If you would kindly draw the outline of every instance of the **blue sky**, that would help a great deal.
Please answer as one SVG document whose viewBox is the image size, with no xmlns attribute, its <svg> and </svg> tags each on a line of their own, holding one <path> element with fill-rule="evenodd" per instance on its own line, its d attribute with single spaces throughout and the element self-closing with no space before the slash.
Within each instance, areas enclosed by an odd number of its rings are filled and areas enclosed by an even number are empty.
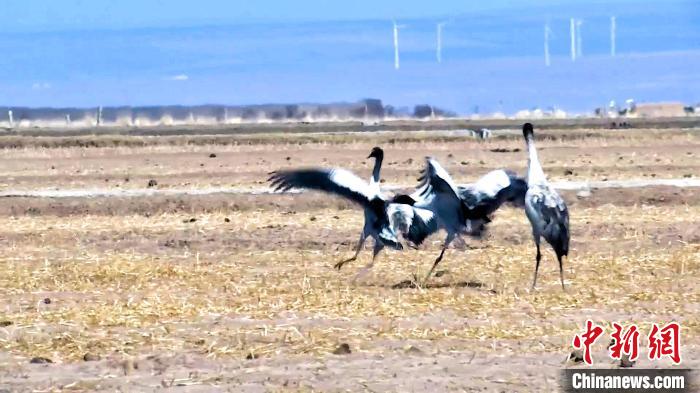
<svg viewBox="0 0 700 393">
<path fill-rule="evenodd" d="M 326 1 L 120 0 L 3 0 L 0 31 L 0 105 L 25 106 L 67 106 L 197 104 L 243 104 L 348 101 L 374 96 L 399 107 L 427 103 L 464 113 L 556 106 L 575 111 L 591 110 L 612 100 L 678 100 L 691 103 L 700 101 L 700 2 L 695 0 L 636 1 L 485 1 Z M 569 17 L 582 19 L 583 57 L 573 64 L 569 58 Z M 391 23 L 394 17 L 407 26 L 400 33 L 401 69 L 394 70 Z M 609 17 L 618 16 L 617 58 L 609 57 Z M 543 26 L 550 23 L 552 66 L 543 65 Z M 445 21 L 442 64 L 436 63 L 436 22 Z"/>
<path fill-rule="evenodd" d="M 556 1 L 550 0 L 500 0 L 478 1 L 452 0 L 433 1 L 403 0 L 354 0 L 350 1 L 314 0 L 152 0 L 2 0 L 3 23 L 1 29 L 8 31 L 50 31 L 72 29 L 117 29 L 141 27 L 187 26 L 240 23 L 262 21 L 293 21 L 350 20 L 419 18 L 460 15 L 459 14 L 519 8 L 540 10 L 544 7 L 580 7 L 598 8 L 643 7 L 656 2 L 649 0 L 595 0 L 591 1 L 575 0 Z M 687 0 L 687 4 L 692 4 L 692 0 Z"/>
</svg>

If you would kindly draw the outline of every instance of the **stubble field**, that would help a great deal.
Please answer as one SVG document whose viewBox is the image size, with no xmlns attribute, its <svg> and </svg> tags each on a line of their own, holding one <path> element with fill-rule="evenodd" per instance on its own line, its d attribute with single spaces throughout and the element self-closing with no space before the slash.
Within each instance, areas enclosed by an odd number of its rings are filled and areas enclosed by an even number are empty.
<svg viewBox="0 0 700 393">
<path fill-rule="evenodd" d="M 536 291 L 530 291 L 535 253 L 525 213 L 508 207 L 496 213 L 487 238 L 467 241 L 469 247 L 449 250 L 434 279 L 422 286 L 405 285 L 406 281 L 426 272 L 437 255 L 444 235 L 435 235 L 420 250 L 383 251 L 370 275 L 352 284 L 352 277 L 372 256 L 368 249 L 339 272 L 331 266 L 351 254 L 362 225 L 362 212 L 345 201 L 317 193 L 286 195 L 159 195 L 135 198 L 2 198 L 0 204 L 0 389 L 12 391 L 156 391 L 312 391 L 552 391 L 558 389 L 560 369 L 579 365 L 566 360 L 571 351 L 571 340 L 589 318 L 603 325 L 638 323 L 644 337 L 651 323 L 681 322 L 683 367 L 700 368 L 700 219 L 700 188 L 649 187 L 593 190 L 590 195 L 562 192 L 571 210 L 572 250 L 565 267 L 567 292 L 561 291 L 555 255 L 546 250 Z M 341 166 L 368 179 L 372 164 L 365 158 L 375 144 L 385 148 L 384 183 L 412 187 L 427 154 L 436 157 L 459 182 L 470 182 L 494 168 L 510 168 L 524 175 L 527 157 L 518 133 L 481 141 L 451 134 L 410 132 L 370 134 L 143 137 L 0 138 L 0 191 L 48 189 L 136 189 L 155 179 L 153 189 L 226 187 L 261 188 L 271 170 L 310 166 Z M 551 181 L 567 181 L 670 178 L 684 179 L 700 177 L 700 134 L 696 130 L 549 131 L 537 134 L 541 161 Z M 605 353 L 610 334 L 595 345 L 594 360 L 599 367 L 618 367 Z M 644 354 L 634 367 L 667 367 L 668 361 L 650 362 Z"/>
</svg>

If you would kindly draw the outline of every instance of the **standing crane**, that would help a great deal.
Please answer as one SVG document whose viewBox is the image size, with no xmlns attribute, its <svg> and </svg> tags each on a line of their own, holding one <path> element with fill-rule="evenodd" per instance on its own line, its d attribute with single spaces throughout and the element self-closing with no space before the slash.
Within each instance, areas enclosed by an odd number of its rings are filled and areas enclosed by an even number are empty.
<svg viewBox="0 0 700 393">
<path fill-rule="evenodd" d="M 559 265 L 560 277 L 562 287 L 565 291 L 562 258 L 568 256 L 570 236 L 569 223 L 569 213 L 565 202 L 549 184 L 540 164 L 534 142 L 534 131 L 531 123 L 525 123 L 523 127 L 523 133 L 529 154 L 527 179 L 528 189 L 525 195 L 525 208 L 526 214 L 531 224 L 534 241 L 537 249 L 535 270 L 532 289 L 536 288 L 537 276 L 541 258 L 540 241 L 542 237 L 551 245 L 556 254 Z"/>
</svg>

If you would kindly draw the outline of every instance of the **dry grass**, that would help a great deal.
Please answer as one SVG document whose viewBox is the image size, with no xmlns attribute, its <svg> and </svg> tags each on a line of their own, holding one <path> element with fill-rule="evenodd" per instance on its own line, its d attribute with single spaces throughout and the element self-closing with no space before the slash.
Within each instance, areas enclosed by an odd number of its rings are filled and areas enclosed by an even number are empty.
<svg viewBox="0 0 700 393">
<path fill-rule="evenodd" d="M 700 271 L 700 246 L 676 242 L 668 248 L 652 250 L 643 238 L 637 247 L 606 252 L 579 252 L 575 249 L 566 269 L 568 292 L 562 293 L 551 254 L 546 257 L 538 292 L 528 292 L 533 266 L 533 247 L 525 240 L 522 246 L 498 239 L 514 221 L 517 228 L 527 229 L 518 211 L 504 211 L 495 223 L 493 238 L 476 249 L 450 252 L 443 266 L 449 272 L 426 288 L 394 289 L 390 286 L 425 270 L 438 249 L 439 238 L 426 250 L 384 253 L 367 282 L 350 285 L 348 272 L 338 273 L 329 267 L 349 251 L 329 243 L 318 249 L 288 249 L 284 239 L 266 238 L 271 244 L 259 251 L 228 249 L 216 240 L 220 250 L 200 252 L 186 248 L 160 253 L 136 252 L 128 247 L 103 250 L 80 239 L 131 234 L 150 242 L 167 233 L 193 238 L 220 238 L 242 231 L 256 232 L 275 225 L 298 234 L 296 240 L 331 231 L 353 238 L 360 225 L 358 212 L 342 210 L 336 220 L 326 210 L 288 215 L 247 213 L 227 214 L 233 222 L 224 224 L 223 214 L 202 215 L 195 224 L 184 223 L 178 215 L 114 217 L 22 217 L 4 222 L 6 235 L 19 235 L 14 245 L 2 251 L 3 274 L 0 280 L 0 298 L 4 305 L 0 320 L 14 323 L 0 331 L 0 349 L 29 356 L 47 356 L 58 361 L 76 361 L 86 353 L 105 355 L 115 352 L 133 355 L 161 351 L 194 351 L 217 357 L 241 357 L 252 352 L 259 355 L 330 353 L 341 340 L 365 351 L 382 350 L 376 343 L 385 340 L 448 340 L 456 350 L 470 340 L 505 343 L 509 340 L 523 341 L 534 351 L 564 351 L 589 309 L 603 322 L 621 321 L 645 324 L 654 318 L 681 320 L 689 337 L 700 333 L 700 320 L 691 311 L 700 301 L 695 278 Z M 697 217 L 697 207 L 659 208 L 655 207 L 621 208 L 610 206 L 576 212 L 571 225 L 586 238 L 576 237 L 576 245 L 598 240 L 585 234 L 586 222 L 594 221 L 606 226 L 623 219 L 633 227 L 662 226 Z M 608 241 L 645 235 L 617 230 Z"/>
<path fill-rule="evenodd" d="M 129 361 L 157 356 L 193 356 L 216 365 L 197 368 L 183 365 L 177 375 L 150 380 L 157 371 L 141 370 L 147 381 L 166 388 L 181 383 L 239 387 L 241 375 L 260 374 L 247 380 L 258 387 L 277 377 L 272 389 L 326 390 L 368 388 L 362 380 L 384 380 L 383 391 L 403 377 L 405 389 L 433 386 L 430 379 L 417 386 L 418 370 L 433 367 L 431 376 L 443 376 L 456 389 L 477 382 L 488 389 L 542 390 L 542 372 L 552 377 L 587 317 L 608 326 L 613 322 L 638 323 L 645 332 L 651 322 L 681 321 L 685 358 L 691 368 L 698 364 L 700 293 L 697 278 L 700 273 L 700 202 L 693 190 L 597 191 L 584 200 L 569 192 L 573 235 L 571 257 L 565 264 L 567 292 L 561 291 L 555 257 L 547 250 L 540 272 L 538 290 L 530 292 L 535 252 L 523 212 L 511 209 L 498 211 L 486 240 L 469 242 L 469 249 L 451 249 L 428 285 L 398 289 L 393 287 L 425 273 L 439 251 L 443 235 L 433 236 L 421 250 L 383 251 L 369 277 L 352 284 L 354 273 L 370 261 L 370 251 L 338 273 L 332 264 L 350 255 L 362 224 L 362 214 L 347 203 L 313 193 L 291 196 L 222 196 L 128 200 L 54 200 L 4 199 L 0 203 L 0 370 L 18 386 L 42 389 L 124 390 L 117 380 L 105 386 L 111 359 L 117 359 L 126 376 L 135 366 Z M 269 170 L 314 165 L 347 167 L 365 175 L 369 170 L 365 155 L 377 142 L 388 142 L 384 173 L 388 182 L 412 184 L 426 154 L 435 155 L 461 181 L 469 181 L 493 167 L 525 168 L 525 156 L 519 139 L 443 142 L 431 138 L 390 140 L 391 136 L 338 136 L 302 144 L 292 139 L 258 145 L 174 144 L 88 148 L 27 148 L 3 151 L 1 174 L 5 188 L 142 187 L 153 177 L 161 186 L 260 185 Z M 565 138 L 543 138 L 538 145 L 550 179 L 590 179 L 652 176 L 679 177 L 698 168 L 699 141 L 696 133 L 681 131 L 587 136 L 586 130 Z M 319 362 L 326 362 L 341 342 L 351 345 L 355 364 L 336 362 L 335 367 L 352 382 L 301 384 Z M 26 357 L 43 356 L 59 363 L 50 370 L 69 374 L 59 383 L 40 383 L 46 377 L 27 367 Z M 414 344 L 433 362 L 400 363 Z M 86 353 L 109 359 L 91 368 L 80 361 Z M 245 357 L 257 357 L 270 368 L 248 369 Z M 449 378 L 442 368 L 458 363 L 465 374 Z M 500 360 L 513 369 L 509 376 L 491 367 Z M 363 354 L 372 359 L 388 359 L 383 363 L 363 363 Z M 153 367 L 176 368 L 174 359 L 163 367 L 153 360 Z M 23 360 L 4 361 L 4 354 Z M 310 359 L 297 369 L 283 370 Z M 215 373 L 205 367 L 224 367 Z M 298 375 L 297 385 L 286 385 Z"/>
<path fill-rule="evenodd" d="M 469 136 L 456 134 L 450 131 L 392 131 L 367 133 L 359 132 L 306 134 L 302 133 L 289 133 L 246 134 L 222 136 L 210 135 L 188 136 L 113 136 L 93 135 L 73 137 L 54 136 L 50 137 L 0 136 L 0 147 L 8 157 L 60 154 L 70 156 L 81 155 L 88 150 L 92 154 L 103 152 L 110 154 L 121 154 L 143 150 L 151 152 L 168 152 L 174 149 L 187 152 L 200 151 L 208 152 L 213 147 L 226 151 L 264 151 L 270 149 L 278 150 L 316 148 L 320 146 L 356 146 L 370 144 L 388 146 L 405 144 L 422 146 L 426 144 L 437 144 L 447 147 L 454 143 L 466 143 L 478 148 L 505 147 L 523 147 L 520 132 L 515 130 L 490 139 L 481 141 Z M 645 146 L 651 143 L 666 145 L 689 143 L 698 144 L 698 129 L 680 129 L 662 130 L 644 129 L 617 131 L 584 129 L 572 130 L 555 129 L 539 131 L 537 136 L 548 146 L 575 146 L 594 145 L 598 147 L 626 147 Z"/>
</svg>

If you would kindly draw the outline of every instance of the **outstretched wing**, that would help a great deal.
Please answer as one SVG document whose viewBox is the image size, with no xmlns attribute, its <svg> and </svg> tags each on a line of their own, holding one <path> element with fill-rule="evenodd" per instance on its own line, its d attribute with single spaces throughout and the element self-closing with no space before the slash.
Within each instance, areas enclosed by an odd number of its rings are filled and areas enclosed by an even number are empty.
<svg viewBox="0 0 700 393">
<path fill-rule="evenodd" d="M 499 169 L 488 172 L 487 174 L 478 179 L 474 186 L 474 188 L 484 195 L 494 197 L 502 190 L 511 184 L 507 171 Z"/>
<path fill-rule="evenodd" d="M 458 190 L 460 197 L 475 216 L 486 216 L 497 210 L 503 203 L 508 202 L 512 203 L 517 206 L 524 206 L 525 193 L 527 192 L 527 184 L 525 180 L 517 176 L 512 171 L 499 169 L 490 172 L 480 178 L 476 183 L 463 187 L 459 187 Z"/>
<path fill-rule="evenodd" d="M 457 187 L 449 174 L 434 158 L 426 158 L 426 166 L 421 177 L 419 179 L 420 183 L 417 191 L 422 190 L 422 195 L 425 195 L 431 192 L 439 193 L 448 196 L 458 198 Z"/>
<path fill-rule="evenodd" d="M 309 189 L 322 191 L 341 196 L 366 207 L 371 207 L 371 201 L 377 197 L 381 197 L 364 181 L 352 173 L 346 170 L 338 168 L 331 169 L 309 169 L 282 171 L 273 172 L 268 180 L 274 190 L 283 192 L 292 189 Z"/>
<path fill-rule="evenodd" d="M 426 158 L 426 167 L 420 171 L 421 175 L 418 179 L 419 183 L 411 194 L 396 194 L 389 202 L 409 205 L 413 206 L 417 203 L 424 205 L 432 198 L 434 197 L 436 192 L 456 193 L 457 189 L 448 173 L 434 159 Z"/>
<path fill-rule="evenodd" d="M 510 186 L 503 190 L 502 191 L 505 197 L 505 201 L 513 204 L 518 207 L 524 207 L 525 203 L 525 195 L 528 189 L 528 185 L 526 179 L 522 177 L 518 176 L 513 172 L 508 170 L 504 170 L 510 179 Z"/>
<path fill-rule="evenodd" d="M 439 225 L 451 232 L 460 232 L 464 230 L 468 212 L 464 204 L 457 193 L 457 188 L 449 174 L 434 159 L 428 158 L 426 161 L 426 167 L 420 179 L 419 190 L 422 190 L 419 198 L 413 206 L 417 208 L 427 209 L 433 213 Z"/>
</svg>

